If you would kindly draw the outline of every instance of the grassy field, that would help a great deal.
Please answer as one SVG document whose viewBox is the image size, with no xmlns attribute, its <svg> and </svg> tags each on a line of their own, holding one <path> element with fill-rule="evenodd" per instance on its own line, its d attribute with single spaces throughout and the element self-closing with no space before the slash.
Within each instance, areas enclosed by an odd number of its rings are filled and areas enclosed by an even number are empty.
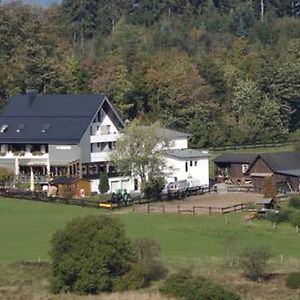
<svg viewBox="0 0 300 300">
<path fill-rule="evenodd" d="M 235 244 L 235 250 L 243 249 L 248 246 L 261 244 L 270 246 L 275 255 L 293 258 L 300 258 L 300 237 L 290 225 L 280 225 L 275 231 L 271 223 L 264 221 L 258 221 L 248 224 L 243 221 L 243 214 L 230 214 L 222 216 L 162 215 L 158 214 L 152 215 L 127 213 L 126 211 L 116 211 L 115 214 L 124 222 L 127 234 L 132 238 L 143 237 L 149 237 L 155 239 L 161 244 L 163 258 L 170 263 L 177 263 L 178 261 L 195 260 L 205 257 L 227 257 L 229 245 Z M 91 214 L 112 213 L 106 211 L 63 205 L 42 203 L 9 199 L 0 199 L 0 236 L 1 240 L 0 255 L 0 263 L 6 263 L 21 260 L 47 260 L 51 237 L 55 231 L 63 227 L 71 218 Z"/>
<path fill-rule="evenodd" d="M 51 270 L 49 263 L 32 263 L 16 261 L 47 261 L 51 237 L 54 232 L 65 225 L 69 220 L 77 216 L 106 213 L 116 215 L 124 222 L 127 234 L 132 238 L 143 237 L 149 237 L 157 240 L 161 245 L 163 258 L 170 270 L 182 266 L 193 268 L 196 272 L 229 288 L 239 293 L 243 300 L 263 300 L 300 299 L 300 291 L 289 290 L 285 286 L 285 277 L 288 272 L 300 270 L 300 235 L 289 225 L 281 225 L 275 230 L 270 223 L 265 221 L 255 221 L 250 224 L 243 222 L 244 214 L 239 213 L 222 216 L 160 215 L 133 214 L 126 210 L 112 212 L 78 207 L 0 198 L 0 236 L 1 240 L 0 255 L 0 299 L 27 300 L 27 299 L 52 300 L 115 300 L 119 299 L 138 300 L 165 300 L 157 291 L 160 282 L 146 290 L 97 296 L 59 295 L 51 295 L 49 291 L 49 281 Z M 250 281 L 245 278 L 242 271 L 238 265 L 232 266 L 228 264 L 231 258 L 239 254 L 242 249 L 248 246 L 257 246 L 266 245 L 270 246 L 275 256 L 270 266 L 269 271 L 272 276 L 267 282 L 259 283 Z"/>
</svg>

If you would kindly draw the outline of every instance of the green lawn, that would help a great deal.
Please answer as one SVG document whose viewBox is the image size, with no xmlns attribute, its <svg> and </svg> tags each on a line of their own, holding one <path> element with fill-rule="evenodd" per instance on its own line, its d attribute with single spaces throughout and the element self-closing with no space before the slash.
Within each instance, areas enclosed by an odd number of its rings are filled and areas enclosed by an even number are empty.
<svg viewBox="0 0 300 300">
<path fill-rule="evenodd" d="M 269 245 L 275 254 L 290 257 L 300 258 L 300 234 L 296 234 L 294 229 L 288 225 L 280 225 L 275 232 L 269 222 L 256 221 L 249 225 L 244 223 L 242 214 L 232 214 L 224 216 L 211 216 L 149 215 L 137 214 L 115 211 L 117 215 L 123 220 L 127 232 L 130 237 L 149 237 L 158 240 L 162 248 L 163 257 L 167 260 L 173 262 L 180 261 L 191 258 L 210 257 L 214 256 L 219 257 L 227 256 L 229 243 L 233 249 L 241 249 L 249 245 Z M 7 199 L 0 199 L 0 237 L 1 241 L 0 252 L 0 264 L 17 260 L 44 260 L 48 258 L 49 243 L 54 232 L 75 216 L 82 216 L 90 214 L 100 214 L 105 212 L 99 210 L 63 205 Z"/>
</svg>

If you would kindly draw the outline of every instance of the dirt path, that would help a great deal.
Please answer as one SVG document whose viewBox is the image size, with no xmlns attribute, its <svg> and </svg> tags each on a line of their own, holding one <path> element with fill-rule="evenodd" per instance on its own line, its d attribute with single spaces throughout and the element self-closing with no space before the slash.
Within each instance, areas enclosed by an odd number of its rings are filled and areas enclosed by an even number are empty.
<svg viewBox="0 0 300 300">
<path fill-rule="evenodd" d="M 148 211 L 152 213 L 185 213 L 206 214 L 218 212 L 221 213 L 221 209 L 223 207 L 227 207 L 236 205 L 241 204 L 246 204 L 250 202 L 255 202 L 263 197 L 261 194 L 251 193 L 239 193 L 217 194 L 213 193 L 211 194 L 207 194 L 194 196 L 181 200 L 164 201 L 152 203 L 149 206 L 145 204 L 143 205 L 135 205 L 135 212 L 143 212 L 147 213 Z M 213 209 L 214 208 L 220 208 L 220 209 Z M 212 209 L 209 209 L 210 206 Z"/>
</svg>

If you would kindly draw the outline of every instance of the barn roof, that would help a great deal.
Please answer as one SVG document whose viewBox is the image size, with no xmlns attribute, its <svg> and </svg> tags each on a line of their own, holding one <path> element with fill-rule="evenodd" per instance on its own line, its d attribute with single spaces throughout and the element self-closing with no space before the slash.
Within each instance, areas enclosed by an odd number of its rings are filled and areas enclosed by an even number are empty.
<svg viewBox="0 0 300 300">
<path fill-rule="evenodd" d="M 273 172 L 277 172 L 277 173 L 286 171 L 287 172 L 292 172 L 292 170 L 299 170 L 300 168 L 300 152 L 281 152 L 277 153 L 266 153 L 260 154 L 260 156 L 264 161 L 271 169 Z"/>
<path fill-rule="evenodd" d="M 250 164 L 254 161 L 257 156 L 257 154 L 249 153 L 223 153 L 214 160 L 216 164 L 217 163 L 246 163 Z"/>
</svg>

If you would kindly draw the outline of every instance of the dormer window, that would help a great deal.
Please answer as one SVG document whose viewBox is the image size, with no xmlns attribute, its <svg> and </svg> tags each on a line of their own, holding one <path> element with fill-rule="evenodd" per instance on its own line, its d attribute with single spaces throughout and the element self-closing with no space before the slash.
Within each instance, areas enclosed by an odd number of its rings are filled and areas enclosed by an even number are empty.
<svg viewBox="0 0 300 300">
<path fill-rule="evenodd" d="M 19 124 L 16 130 L 17 133 L 19 133 L 23 131 L 25 127 L 25 125 L 23 124 Z"/>
<path fill-rule="evenodd" d="M 6 132 L 8 129 L 8 125 L 5 124 L 1 126 L 0 131 L 2 133 Z"/>
<path fill-rule="evenodd" d="M 50 124 L 44 124 L 44 126 L 42 128 L 42 133 L 47 133 L 49 130 L 51 126 Z"/>
</svg>

